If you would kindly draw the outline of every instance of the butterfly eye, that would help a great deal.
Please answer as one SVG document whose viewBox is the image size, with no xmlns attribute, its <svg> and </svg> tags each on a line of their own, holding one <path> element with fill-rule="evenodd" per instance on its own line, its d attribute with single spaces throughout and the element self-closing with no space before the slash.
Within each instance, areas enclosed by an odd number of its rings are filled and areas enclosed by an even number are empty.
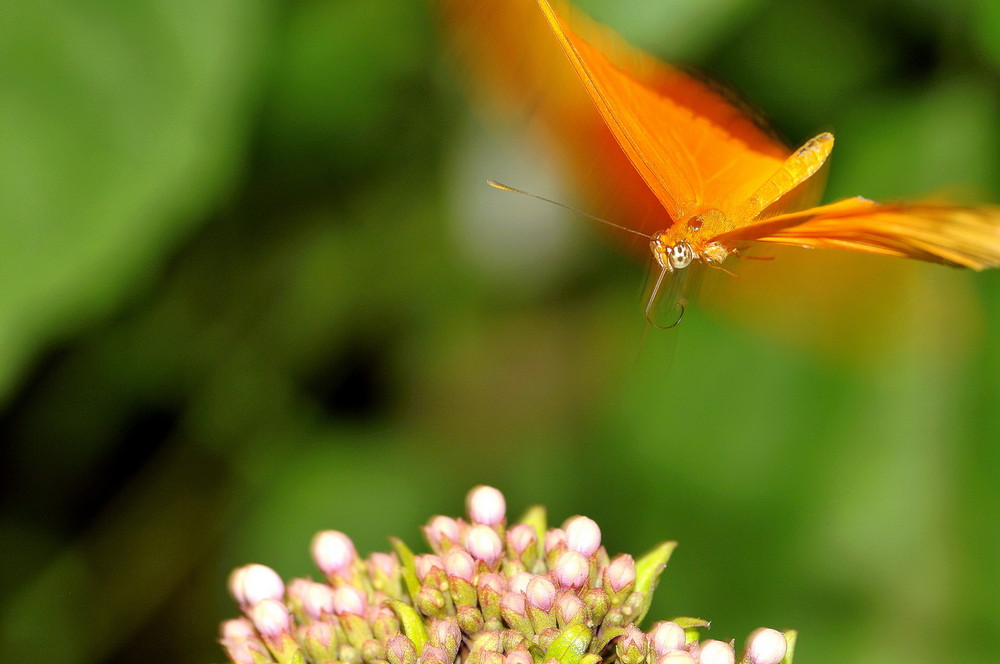
<svg viewBox="0 0 1000 664">
<path fill-rule="evenodd" d="M 690 245 L 686 242 L 680 242 L 669 248 L 668 258 L 670 265 L 673 269 L 681 269 L 690 265 L 694 258 L 694 252 Z"/>
</svg>

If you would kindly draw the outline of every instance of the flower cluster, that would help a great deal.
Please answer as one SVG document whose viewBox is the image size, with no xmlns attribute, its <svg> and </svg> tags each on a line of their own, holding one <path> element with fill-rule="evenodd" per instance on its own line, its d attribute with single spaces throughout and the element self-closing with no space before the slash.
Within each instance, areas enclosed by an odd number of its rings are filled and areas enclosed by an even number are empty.
<svg viewBox="0 0 1000 664">
<path fill-rule="evenodd" d="M 533 507 L 517 524 L 507 527 L 505 497 L 493 487 L 479 486 L 467 498 L 468 521 L 437 515 L 422 529 L 433 553 L 415 556 L 401 540 L 391 539 L 395 553 L 374 553 L 362 560 L 348 536 L 336 531 L 319 532 L 312 541 L 312 555 L 325 580 L 294 579 L 286 585 L 275 571 L 258 563 L 236 569 L 228 584 L 244 615 L 223 623 L 221 642 L 232 663 L 241 664 L 599 664 L 615 661 L 626 664 L 736 664 L 734 643 L 699 638 L 708 622 L 690 617 L 658 622 L 646 633 L 638 627 L 650 604 L 652 592 L 675 544 L 663 543 L 636 561 L 626 553 L 610 558 L 602 544 L 599 526 L 586 516 L 573 516 L 559 528 L 547 528 L 544 509 Z M 794 633 L 762 628 L 750 636 L 739 661 L 745 664 L 790 664 Z"/>
</svg>

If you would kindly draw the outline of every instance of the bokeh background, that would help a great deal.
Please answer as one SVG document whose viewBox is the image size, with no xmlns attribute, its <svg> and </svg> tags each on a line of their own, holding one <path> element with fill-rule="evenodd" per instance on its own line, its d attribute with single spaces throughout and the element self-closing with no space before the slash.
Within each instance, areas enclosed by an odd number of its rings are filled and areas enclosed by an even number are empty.
<svg viewBox="0 0 1000 664">
<path fill-rule="evenodd" d="M 384 549 L 391 533 L 419 546 L 418 525 L 433 513 L 458 514 L 468 487 L 487 482 L 505 490 L 511 513 L 545 502 L 554 521 L 582 512 L 600 522 L 609 551 L 641 552 L 664 538 L 680 540 L 650 615 L 712 618 L 714 638 L 742 638 L 757 625 L 800 629 L 797 663 L 997 662 L 1000 645 L 1000 275 L 811 251 L 738 267 L 742 278 L 705 294 L 676 332 L 645 334 L 641 312 L 646 260 L 603 229 L 552 206 L 488 189 L 489 177 L 589 209 L 597 209 L 522 115 L 505 112 L 469 61 L 460 23 L 420 0 L 131 0 L 127 2 L 45 1 L 0 4 L 0 651 L 8 662 L 221 662 L 216 624 L 236 611 L 224 588 L 229 568 L 256 560 L 288 576 L 312 573 L 307 548 L 312 532 L 332 527 L 352 534 L 362 553 Z M 966 200 L 1000 201 L 1000 5 L 990 0 L 580 1 L 589 12 L 648 49 L 735 83 L 796 144 L 827 128 L 839 135 L 827 194 L 890 198 L 946 191 Z M 525 67 L 498 42 L 495 61 Z"/>
</svg>

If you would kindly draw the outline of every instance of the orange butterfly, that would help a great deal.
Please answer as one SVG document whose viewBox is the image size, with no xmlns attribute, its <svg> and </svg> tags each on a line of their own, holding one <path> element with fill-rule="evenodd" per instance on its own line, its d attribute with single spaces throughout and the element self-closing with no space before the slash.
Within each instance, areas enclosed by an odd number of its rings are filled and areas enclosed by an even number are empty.
<svg viewBox="0 0 1000 664">
<path fill-rule="evenodd" d="M 612 33 L 581 16 L 571 25 L 545 0 L 538 0 L 539 7 L 614 138 L 666 213 L 665 228 L 647 236 L 660 272 L 646 311 L 647 317 L 663 278 L 696 262 L 717 268 L 749 241 L 853 251 L 904 257 L 979 270 L 1000 265 L 1000 207 L 964 207 L 942 202 L 877 203 L 860 196 L 798 211 L 786 212 L 795 191 L 822 167 L 833 148 L 833 134 L 821 133 L 793 152 L 763 128 L 757 119 L 717 88 L 625 44 Z"/>
</svg>

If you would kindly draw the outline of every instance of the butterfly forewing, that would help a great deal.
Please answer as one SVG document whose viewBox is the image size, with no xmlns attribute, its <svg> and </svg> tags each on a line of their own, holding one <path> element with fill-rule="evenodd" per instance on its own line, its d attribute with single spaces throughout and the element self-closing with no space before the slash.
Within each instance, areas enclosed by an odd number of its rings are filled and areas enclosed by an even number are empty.
<svg viewBox="0 0 1000 664">
<path fill-rule="evenodd" d="M 758 125 L 754 118 L 706 83 L 678 69 L 663 64 L 624 43 L 619 37 L 582 17 L 575 17 L 572 26 L 554 11 L 548 0 L 538 0 L 548 21 L 606 123 L 638 172 L 675 221 L 709 208 L 720 209 L 728 219 L 737 216 L 736 205 L 743 205 L 782 165 L 791 151 Z M 568 12 L 560 6 L 560 14 Z"/>
</svg>

